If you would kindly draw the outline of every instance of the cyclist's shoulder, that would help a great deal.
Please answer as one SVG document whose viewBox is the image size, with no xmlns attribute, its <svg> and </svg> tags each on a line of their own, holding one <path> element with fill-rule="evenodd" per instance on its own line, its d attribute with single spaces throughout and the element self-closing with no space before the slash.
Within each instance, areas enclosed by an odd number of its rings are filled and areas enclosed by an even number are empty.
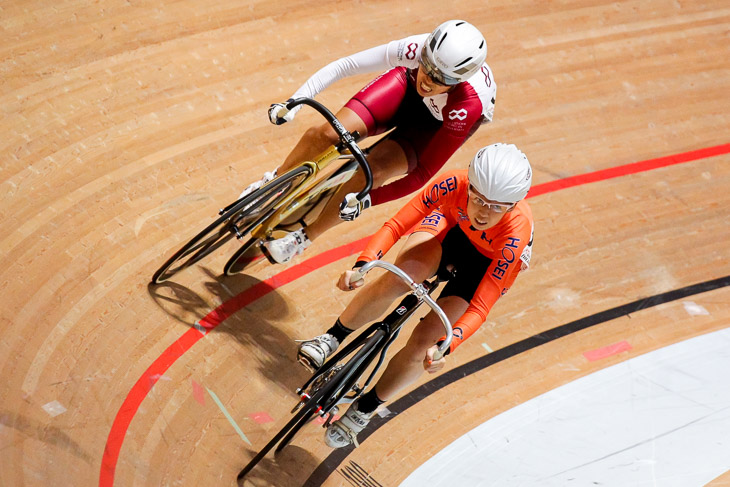
<svg viewBox="0 0 730 487">
<path fill-rule="evenodd" d="M 521 217 L 521 218 L 531 222 L 533 221 L 533 217 L 530 205 L 524 198 L 523 200 L 519 201 L 512 212 Z"/>
<path fill-rule="evenodd" d="M 440 173 L 427 184 L 422 190 L 420 201 L 429 208 L 434 206 L 441 207 L 445 212 L 446 208 L 453 206 L 454 202 L 459 199 L 459 195 L 467 191 L 468 185 L 468 175 L 466 170 L 453 170 Z"/>
<path fill-rule="evenodd" d="M 507 214 L 507 218 L 505 222 L 505 231 L 513 233 L 520 233 L 526 238 L 528 238 L 528 234 L 531 234 L 534 226 L 534 221 L 530 206 L 525 200 L 521 200 L 512 211 Z"/>
<path fill-rule="evenodd" d="M 468 171 L 465 169 L 453 169 L 439 173 L 434 180 L 434 186 L 445 187 L 450 188 L 450 191 L 455 192 L 462 189 L 466 190 L 469 184 L 468 175 Z"/>
<path fill-rule="evenodd" d="M 485 63 L 479 71 L 467 80 L 458 84 L 448 95 L 446 106 L 450 114 L 454 114 L 458 120 L 477 120 L 481 118 L 484 122 L 488 122 L 492 120 L 496 98 L 496 84 L 490 69 Z"/>
<path fill-rule="evenodd" d="M 494 99 L 496 95 L 496 84 L 492 71 L 485 62 L 478 71 L 468 79 L 458 84 L 449 94 L 449 104 L 465 104 L 478 103 L 485 107 L 494 103 Z"/>
</svg>

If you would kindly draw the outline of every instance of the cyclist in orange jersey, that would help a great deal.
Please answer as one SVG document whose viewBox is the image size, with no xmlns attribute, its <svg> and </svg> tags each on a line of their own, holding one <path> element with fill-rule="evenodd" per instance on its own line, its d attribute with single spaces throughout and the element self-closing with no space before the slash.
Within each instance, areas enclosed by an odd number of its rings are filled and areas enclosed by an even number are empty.
<svg viewBox="0 0 730 487">
<path fill-rule="evenodd" d="M 453 339 L 447 354 L 452 352 L 484 323 L 493 304 L 510 289 L 520 271 L 529 266 L 532 245 L 533 221 L 530 207 L 524 199 L 530 187 L 532 176 L 531 167 L 525 155 L 513 145 L 493 144 L 478 151 L 467 170 L 447 171 L 412 199 L 372 237 L 353 269 L 382 256 L 404 235 L 414 229 L 396 259 L 396 264 L 418 283 L 452 266 L 457 271 L 443 289 L 437 301 L 453 324 Z M 375 386 L 352 404 L 344 416 L 328 427 L 325 438 L 327 445 L 337 448 L 349 445 L 367 424 L 378 406 L 418 379 L 423 370 L 433 373 L 444 367 L 445 359 L 432 360 L 443 333 L 441 321 L 432 311 L 416 327 L 404 348 L 396 354 Z M 379 277 L 360 291 L 326 333 L 302 343 L 299 349 L 300 360 L 319 367 L 351 332 L 379 318 L 397 298 L 409 290 L 398 277 L 388 273 Z M 339 278 L 338 287 L 346 291 L 361 287 L 364 281 L 351 282 L 353 271 L 346 271 Z"/>
</svg>

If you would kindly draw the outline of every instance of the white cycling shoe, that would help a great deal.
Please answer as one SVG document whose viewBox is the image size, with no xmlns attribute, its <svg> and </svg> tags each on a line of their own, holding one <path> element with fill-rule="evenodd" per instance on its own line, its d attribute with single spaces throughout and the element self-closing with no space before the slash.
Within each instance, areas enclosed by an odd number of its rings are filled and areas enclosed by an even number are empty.
<svg viewBox="0 0 730 487">
<path fill-rule="evenodd" d="M 366 427 L 375 413 L 374 411 L 370 413 L 363 413 L 357 410 L 358 400 L 355 400 L 348 410 L 343 416 L 328 427 L 325 433 L 325 443 L 332 448 L 342 448 L 352 444 L 359 446 L 356 435 Z"/>
<path fill-rule="evenodd" d="M 261 180 L 252 183 L 247 187 L 243 191 L 240 195 L 238 199 L 242 199 L 249 194 L 258 189 L 277 177 L 277 170 L 270 172 L 265 172 Z"/>
<path fill-rule="evenodd" d="M 271 262 L 281 264 L 290 261 L 293 257 L 302 253 L 311 243 L 303 228 L 290 233 L 283 237 L 278 239 L 267 241 L 262 244 L 264 252 Z"/>
<path fill-rule="evenodd" d="M 299 362 L 309 368 L 318 369 L 333 352 L 337 350 L 340 342 L 333 335 L 326 333 L 309 340 L 304 341 L 299 345 L 298 358 Z"/>
</svg>

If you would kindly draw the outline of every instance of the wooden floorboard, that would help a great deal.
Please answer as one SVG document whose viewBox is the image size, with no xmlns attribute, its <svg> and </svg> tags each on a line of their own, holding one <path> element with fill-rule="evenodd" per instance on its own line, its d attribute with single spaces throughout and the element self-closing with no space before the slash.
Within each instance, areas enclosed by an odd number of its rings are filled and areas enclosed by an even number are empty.
<svg viewBox="0 0 730 487">
<path fill-rule="evenodd" d="M 286 100 L 307 77 L 329 61 L 406 35 L 427 32 L 450 17 L 467 19 L 484 32 L 498 89 L 494 122 L 480 129 L 444 167 L 464 167 L 477 149 L 495 141 L 516 143 L 533 163 L 533 185 L 729 143 L 730 111 L 730 6 L 719 0 L 699 2 L 577 0 L 561 2 L 455 1 L 345 2 L 193 2 L 100 2 L 31 0 L 0 5 L 0 328 L 0 398 L 0 485 L 235 485 L 235 474 L 289 417 L 295 389 L 308 375 L 295 361 L 296 340 L 318 334 L 332 323 L 351 297 L 335 290 L 335 279 L 355 258 L 343 258 L 314 269 L 239 308 L 205 337 L 193 327 L 221 305 L 310 258 L 373 234 L 404 202 L 394 202 L 368 210 L 356 223 L 335 228 L 288 266 L 255 265 L 249 273 L 227 278 L 219 276 L 235 243 L 160 287 L 147 286 L 154 270 L 252 181 L 277 165 L 318 116 L 304 108 L 292 123 L 273 127 L 266 116 L 269 104 Z M 450 359 L 447 371 L 563 325 L 631 303 L 730 275 L 730 155 L 723 149 L 716 155 L 543 194 L 530 199 L 536 223 L 533 267 L 495 307 L 483 328 Z M 444 387 L 392 419 L 340 463 L 333 462 L 317 428 L 308 428 L 278 457 L 268 456 L 252 474 L 247 485 L 300 486 L 320 468 L 326 485 L 357 485 L 347 478 L 362 472 L 385 486 L 394 485 L 449 443 L 495 415 L 562 385 L 638 355 L 729 326 L 728 290 L 722 287 L 609 320 L 517 354 Z M 378 73 L 341 80 L 317 97 L 334 110 Z M 582 353 L 626 340 L 632 350 L 589 362 Z M 684 302 L 701 305 L 708 315 L 690 315 Z M 728 485 L 727 472 L 709 485 Z M 246 439 L 236 432 L 226 413 L 237 423 Z M 406 395 L 434 377 L 424 377 Z"/>
</svg>

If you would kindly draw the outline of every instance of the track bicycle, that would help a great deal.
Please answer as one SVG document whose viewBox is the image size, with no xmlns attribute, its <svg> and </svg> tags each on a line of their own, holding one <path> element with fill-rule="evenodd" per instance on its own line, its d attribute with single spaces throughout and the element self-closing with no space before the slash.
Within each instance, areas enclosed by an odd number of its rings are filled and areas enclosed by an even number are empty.
<svg viewBox="0 0 730 487">
<path fill-rule="evenodd" d="M 389 347 L 397 337 L 403 325 L 425 301 L 443 322 L 446 336 L 434 354 L 434 360 L 439 360 L 451 344 L 452 330 L 448 317 L 430 296 L 440 283 L 449 279 L 450 275 L 439 275 L 420 284 L 415 283 L 406 273 L 393 264 L 378 260 L 367 263 L 358 269 L 351 279 L 358 282 L 367 272 L 376 267 L 383 268 L 395 274 L 410 286 L 411 292 L 381 321 L 373 323 L 319 367 L 309 379 L 296 391 L 300 399 L 292 411 L 295 415 L 238 474 L 239 482 L 276 445 L 276 454 L 283 449 L 300 429 L 316 416 L 324 418 L 323 427 L 327 429 L 339 410 L 340 405 L 352 403 L 365 392 L 378 371 L 384 362 Z M 361 387 L 358 382 L 373 363 L 376 363 Z"/>
<path fill-rule="evenodd" d="M 260 254 L 259 248 L 262 242 L 280 237 L 297 225 L 302 226 L 313 220 L 330 199 L 360 168 L 365 176 L 366 184 L 354 199 L 347 199 L 342 203 L 352 207 L 363 201 L 370 191 L 373 180 L 366 154 L 374 145 L 364 151 L 358 146 L 357 139 L 361 136 L 356 132 L 350 134 L 329 109 L 311 98 L 299 98 L 286 103 L 287 111 L 303 104 L 314 108 L 328 121 L 338 135 L 340 143 L 331 146 L 312 161 L 303 162 L 249 194 L 220 210 L 218 218 L 184 245 L 165 262 L 153 275 L 152 282 L 158 284 L 164 282 L 183 269 L 196 263 L 235 237 L 239 240 L 249 237 L 224 266 L 224 274 L 231 275 L 240 272 L 252 261 L 252 257 Z"/>
</svg>

